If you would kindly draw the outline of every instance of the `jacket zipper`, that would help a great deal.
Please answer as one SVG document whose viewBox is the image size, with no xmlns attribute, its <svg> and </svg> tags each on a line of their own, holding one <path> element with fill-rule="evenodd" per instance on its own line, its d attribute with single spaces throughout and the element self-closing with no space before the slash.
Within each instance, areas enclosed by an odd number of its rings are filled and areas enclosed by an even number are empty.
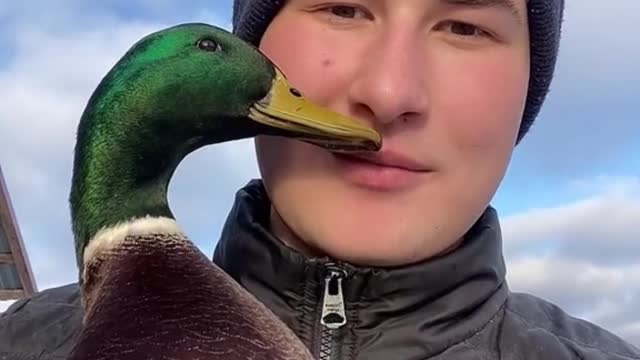
<svg viewBox="0 0 640 360">
<path fill-rule="evenodd" d="M 338 329 L 347 323 L 343 292 L 342 280 L 346 277 L 346 272 L 335 264 L 331 263 L 326 265 L 326 272 L 324 280 L 325 284 L 321 318 L 321 332 L 319 360 L 333 360 L 339 347 L 337 336 Z"/>
</svg>

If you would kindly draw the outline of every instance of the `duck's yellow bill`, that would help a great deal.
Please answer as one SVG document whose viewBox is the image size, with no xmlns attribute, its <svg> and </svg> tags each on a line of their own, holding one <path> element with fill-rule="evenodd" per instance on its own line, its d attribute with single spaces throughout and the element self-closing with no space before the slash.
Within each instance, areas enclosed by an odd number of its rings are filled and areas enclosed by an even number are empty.
<svg viewBox="0 0 640 360">
<path fill-rule="evenodd" d="M 303 97 L 297 90 L 292 87 L 281 72 L 276 69 L 276 76 L 269 94 L 263 99 L 257 102 L 252 106 L 249 117 L 255 121 L 268 126 L 282 130 L 286 136 L 297 138 L 333 151 L 375 151 L 381 149 L 382 141 L 380 134 L 371 128 L 353 119 L 344 116 L 313 103 Z"/>
</svg>

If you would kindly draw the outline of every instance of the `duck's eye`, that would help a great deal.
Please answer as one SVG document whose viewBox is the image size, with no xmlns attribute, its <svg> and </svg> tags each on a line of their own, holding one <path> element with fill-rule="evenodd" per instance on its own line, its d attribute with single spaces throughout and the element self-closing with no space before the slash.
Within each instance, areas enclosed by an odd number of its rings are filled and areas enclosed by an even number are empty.
<svg viewBox="0 0 640 360">
<path fill-rule="evenodd" d="M 290 88 L 290 93 L 296 97 L 302 97 L 302 95 L 300 91 L 298 89 L 294 88 Z"/>
<path fill-rule="evenodd" d="M 217 51 L 219 48 L 219 44 L 215 41 L 209 38 L 205 38 L 198 40 L 197 44 L 198 48 L 204 51 L 212 51 L 210 52 Z"/>
</svg>

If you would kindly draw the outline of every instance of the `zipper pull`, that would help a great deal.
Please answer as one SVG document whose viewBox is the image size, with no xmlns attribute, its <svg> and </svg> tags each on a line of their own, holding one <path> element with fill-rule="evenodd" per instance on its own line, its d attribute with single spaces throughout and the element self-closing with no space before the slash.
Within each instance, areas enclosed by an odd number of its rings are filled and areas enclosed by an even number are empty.
<svg viewBox="0 0 640 360">
<path fill-rule="evenodd" d="M 331 329 L 336 329 L 346 324 L 347 323 L 342 288 L 342 281 L 346 275 L 345 272 L 333 267 L 329 267 L 327 276 L 325 276 L 325 284 L 324 297 L 321 320 L 321 324 Z"/>
</svg>

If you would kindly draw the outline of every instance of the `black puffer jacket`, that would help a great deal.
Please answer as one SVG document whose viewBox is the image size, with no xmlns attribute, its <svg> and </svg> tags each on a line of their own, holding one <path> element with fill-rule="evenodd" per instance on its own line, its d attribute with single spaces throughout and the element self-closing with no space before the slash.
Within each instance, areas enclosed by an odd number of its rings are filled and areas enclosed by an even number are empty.
<svg viewBox="0 0 640 360">
<path fill-rule="evenodd" d="M 394 269 L 368 269 L 333 263 L 325 259 L 308 260 L 283 245 L 270 234 L 268 226 L 269 203 L 261 183 L 256 180 L 238 193 L 237 201 L 229 216 L 213 259 L 269 307 L 291 327 L 319 359 L 381 360 L 536 359 L 553 360 L 576 359 L 640 359 L 640 351 L 612 334 L 587 322 L 571 317 L 550 303 L 529 295 L 510 293 L 505 280 L 505 268 L 501 250 L 500 230 L 495 211 L 490 207 L 469 233 L 462 246 L 446 256 L 417 265 Z M 82 314 L 76 284 L 45 291 L 30 299 L 19 301 L 0 317 L 0 359 L 63 359 L 80 327 Z M 332 329 L 322 324 L 324 297 L 328 288 L 330 300 L 341 296 L 346 305 L 345 312 L 325 314 L 326 323 L 343 326 Z"/>
</svg>

